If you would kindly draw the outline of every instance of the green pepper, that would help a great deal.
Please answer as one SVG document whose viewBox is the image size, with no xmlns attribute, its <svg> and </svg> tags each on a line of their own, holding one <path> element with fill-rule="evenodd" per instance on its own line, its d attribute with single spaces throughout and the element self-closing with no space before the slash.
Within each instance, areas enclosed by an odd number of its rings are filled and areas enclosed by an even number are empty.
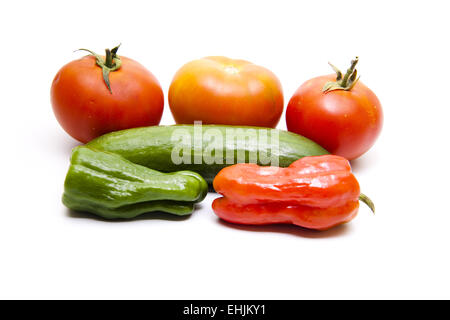
<svg viewBox="0 0 450 320">
<path fill-rule="evenodd" d="M 199 174 L 189 171 L 181 171 L 170 173 L 163 173 L 133 163 L 118 155 L 111 153 L 97 150 L 84 146 L 74 148 L 71 158 L 71 164 L 65 180 L 63 202 L 68 208 L 79 211 L 89 212 L 108 219 L 123 218 L 130 219 L 147 212 L 160 211 L 178 215 L 187 215 L 193 212 L 195 203 L 202 201 L 208 192 L 208 186 L 206 182 Z"/>
</svg>

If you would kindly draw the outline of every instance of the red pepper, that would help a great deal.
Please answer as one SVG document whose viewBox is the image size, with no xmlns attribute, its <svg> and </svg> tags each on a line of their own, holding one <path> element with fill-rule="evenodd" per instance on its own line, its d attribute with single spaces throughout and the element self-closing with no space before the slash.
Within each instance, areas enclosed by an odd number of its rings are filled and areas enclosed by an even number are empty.
<svg viewBox="0 0 450 320">
<path fill-rule="evenodd" d="M 216 199 L 213 203 L 213 210 L 221 219 L 234 223 L 256 225 L 273 224 L 277 223 L 292 224 L 312 229 L 325 230 L 337 225 L 350 221 L 356 216 L 359 205 L 358 200 L 363 200 L 373 209 L 373 203 L 365 196 L 360 194 L 360 188 L 358 182 L 352 173 L 349 162 L 343 157 L 332 155 L 305 157 L 291 164 L 288 168 L 268 167 L 262 167 L 255 164 L 239 164 L 228 167 L 220 171 L 214 180 L 214 189 L 225 197 Z"/>
</svg>

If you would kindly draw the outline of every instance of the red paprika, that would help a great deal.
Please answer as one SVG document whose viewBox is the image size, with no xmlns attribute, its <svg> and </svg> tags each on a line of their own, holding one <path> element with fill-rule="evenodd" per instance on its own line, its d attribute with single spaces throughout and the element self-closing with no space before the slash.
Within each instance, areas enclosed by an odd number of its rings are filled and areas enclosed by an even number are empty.
<svg viewBox="0 0 450 320">
<path fill-rule="evenodd" d="M 286 168 L 270 167 L 262 167 L 255 164 L 238 164 L 225 168 L 218 173 L 213 183 L 214 189 L 225 197 L 216 199 L 213 203 L 213 210 L 221 219 L 234 223 L 256 225 L 273 224 L 277 223 L 292 224 L 311 229 L 324 230 L 351 220 L 356 216 L 359 205 L 358 199 L 365 201 L 373 209 L 373 203 L 365 196 L 360 194 L 360 188 L 358 182 L 352 173 L 349 162 L 343 157 L 332 155 L 305 157 L 296 161 Z"/>
</svg>

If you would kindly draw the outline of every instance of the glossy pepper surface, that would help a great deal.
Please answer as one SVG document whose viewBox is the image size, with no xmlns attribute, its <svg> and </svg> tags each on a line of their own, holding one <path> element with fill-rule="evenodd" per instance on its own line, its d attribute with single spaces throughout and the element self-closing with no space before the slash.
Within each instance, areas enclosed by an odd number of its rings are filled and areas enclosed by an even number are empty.
<svg viewBox="0 0 450 320">
<path fill-rule="evenodd" d="M 305 157 L 296 161 L 286 168 L 272 167 L 262 167 L 255 164 L 237 164 L 221 170 L 215 179 L 213 184 L 216 191 L 224 196 L 215 200 L 213 204 L 213 210 L 222 219 L 233 223 L 254 225 L 275 224 L 292 224 L 311 229 L 324 230 L 351 220 L 356 216 L 359 208 L 360 188 L 358 182 L 352 173 L 349 162 L 343 157 L 332 155 L 322 155 L 324 156 Z"/>
<path fill-rule="evenodd" d="M 182 171 L 170 173 L 163 173 L 133 163 L 115 154 L 96 150 L 82 146 L 74 149 L 71 158 L 71 164 L 65 180 L 65 188 L 63 196 L 63 203 L 70 209 L 89 212 L 108 219 L 123 218 L 132 218 L 147 212 L 160 211 L 180 215 L 186 215 L 192 213 L 195 203 L 202 201 L 205 197 L 208 191 L 207 183 L 199 174 L 188 171 Z"/>
</svg>

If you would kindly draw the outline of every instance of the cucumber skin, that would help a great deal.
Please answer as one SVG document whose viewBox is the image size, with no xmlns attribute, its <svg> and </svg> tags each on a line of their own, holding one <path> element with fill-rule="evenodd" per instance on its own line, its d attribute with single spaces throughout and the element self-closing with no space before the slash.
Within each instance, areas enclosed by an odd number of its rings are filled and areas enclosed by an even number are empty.
<svg viewBox="0 0 450 320">
<path fill-rule="evenodd" d="M 171 141 L 172 134 L 178 129 L 187 130 L 191 137 L 191 156 L 194 157 L 194 125 L 173 125 L 169 126 L 155 126 L 129 129 L 106 134 L 91 141 L 86 145 L 92 148 L 115 153 L 134 163 L 159 171 L 168 172 L 187 170 L 199 173 L 210 184 L 218 172 L 225 167 L 230 165 L 223 158 L 223 164 L 205 164 L 194 164 L 193 160 L 190 164 L 173 164 L 171 157 L 172 150 L 178 143 Z M 218 129 L 225 138 L 227 129 L 255 129 L 258 134 L 260 130 L 266 130 L 269 138 L 274 131 L 279 133 L 279 167 L 286 167 L 296 160 L 306 156 L 314 156 L 328 154 L 326 150 L 316 143 L 302 136 L 286 131 L 266 128 L 216 125 L 202 125 L 202 131 L 209 129 Z M 272 150 L 272 146 L 269 139 L 265 145 L 259 144 L 257 164 L 262 165 L 259 158 L 259 151 Z M 238 151 L 245 152 L 245 162 L 249 162 L 249 153 L 252 149 L 248 145 Z M 202 133 L 202 145 L 204 151 L 209 143 Z M 236 162 L 237 142 L 234 148 L 228 152 L 234 152 Z M 225 155 L 229 146 L 222 148 Z"/>
</svg>

